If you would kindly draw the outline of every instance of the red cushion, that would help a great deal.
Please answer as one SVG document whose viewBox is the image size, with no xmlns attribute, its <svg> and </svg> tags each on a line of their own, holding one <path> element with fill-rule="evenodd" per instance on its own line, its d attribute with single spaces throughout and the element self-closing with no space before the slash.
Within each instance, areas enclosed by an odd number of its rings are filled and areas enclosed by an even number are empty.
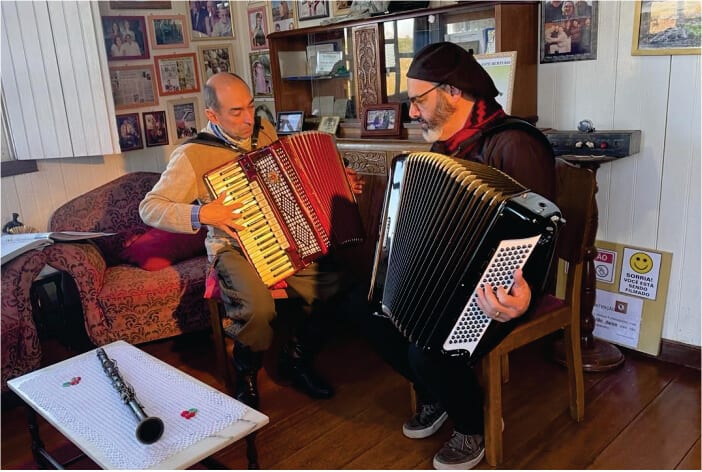
<svg viewBox="0 0 702 472">
<path fill-rule="evenodd" d="M 153 271 L 160 270 L 178 262 L 205 254 L 204 242 L 206 235 L 206 230 L 202 229 L 197 233 L 193 234 L 173 233 L 154 228 L 128 242 L 120 255 L 126 262 L 136 265 L 146 270 Z"/>
</svg>

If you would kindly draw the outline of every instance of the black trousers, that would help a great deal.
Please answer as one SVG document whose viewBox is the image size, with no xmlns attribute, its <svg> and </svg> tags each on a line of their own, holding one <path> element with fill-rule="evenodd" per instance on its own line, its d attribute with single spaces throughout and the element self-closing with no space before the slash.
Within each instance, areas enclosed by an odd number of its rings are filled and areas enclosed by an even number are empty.
<svg viewBox="0 0 702 472">
<path fill-rule="evenodd" d="M 389 319 L 374 314 L 364 314 L 360 320 L 363 333 L 382 358 L 398 372 L 414 384 L 419 403 L 438 402 L 444 407 L 456 430 L 464 434 L 484 434 L 483 391 L 474 368 L 468 365 L 465 359 L 425 351 L 406 340 Z"/>
</svg>

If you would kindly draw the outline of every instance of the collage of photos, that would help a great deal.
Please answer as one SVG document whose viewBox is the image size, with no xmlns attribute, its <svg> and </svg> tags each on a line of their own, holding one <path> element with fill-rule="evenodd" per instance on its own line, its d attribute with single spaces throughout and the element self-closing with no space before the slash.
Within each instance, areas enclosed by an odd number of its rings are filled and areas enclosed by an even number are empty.
<svg viewBox="0 0 702 472">
<path fill-rule="evenodd" d="M 596 59 L 597 1 L 586 1 L 582 0 L 574 1 L 544 1 L 542 7 L 543 28 L 542 32 L 541 63 Z"/>
</svg>

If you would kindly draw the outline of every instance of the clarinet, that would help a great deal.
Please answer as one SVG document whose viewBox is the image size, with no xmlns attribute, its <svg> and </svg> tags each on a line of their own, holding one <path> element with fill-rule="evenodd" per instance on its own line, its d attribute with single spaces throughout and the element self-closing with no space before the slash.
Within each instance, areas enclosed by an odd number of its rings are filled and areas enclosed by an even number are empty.
<svg viewBox="0 0 702 472">
<path fill-rule="evenodd" d="M 157 417 L 148 417 L 145 413 L 142 406 L 138 402 L 133 388 L 125 382 L 120 374 L 115 362 L 110 359 L 102 348 L 97 348 L 96 353 L 104 371 L 110 379 L 113 386 L 119 394 L 123 403 L 127 404 L 135 415 L 139 423 L 136 429 L 136 438 L 142 443 L 147 444 L 151 444 L 155 442 L 162 436 L 164 429 L 164 425 L 161 419 Z"/>
</svg>

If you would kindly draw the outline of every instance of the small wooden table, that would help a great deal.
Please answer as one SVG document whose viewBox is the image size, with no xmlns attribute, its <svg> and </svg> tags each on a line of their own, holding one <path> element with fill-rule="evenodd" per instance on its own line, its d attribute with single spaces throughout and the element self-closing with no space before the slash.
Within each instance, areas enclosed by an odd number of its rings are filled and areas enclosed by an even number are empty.
<svg viewBox="0 0 702 472">
<path fill-rule="evenodd" d="M 115 362 L 124 381 L 133 387 L 137 399 L 147 416 L 159 417 L 165 426 L 162 438 L 150 445 L 141 444 L 137 439 L 135 433 L 138 422 L 136 415 L 122 400 L 102 367 L 95 349 L 9 381 L 8 386 L 29 406 L 32 449 L 37 463 L 58 468 L 62 466 L 45 451 L 36 426 L 36 412 L 45 419 L 103 469 L 184 469 L 205 459 L 218 451 L 264 426 L 269 421 L 268 417 L 236 400 L 123 341 L 117 341 L 103 347 L 108 357 Z"/>
</svg>

